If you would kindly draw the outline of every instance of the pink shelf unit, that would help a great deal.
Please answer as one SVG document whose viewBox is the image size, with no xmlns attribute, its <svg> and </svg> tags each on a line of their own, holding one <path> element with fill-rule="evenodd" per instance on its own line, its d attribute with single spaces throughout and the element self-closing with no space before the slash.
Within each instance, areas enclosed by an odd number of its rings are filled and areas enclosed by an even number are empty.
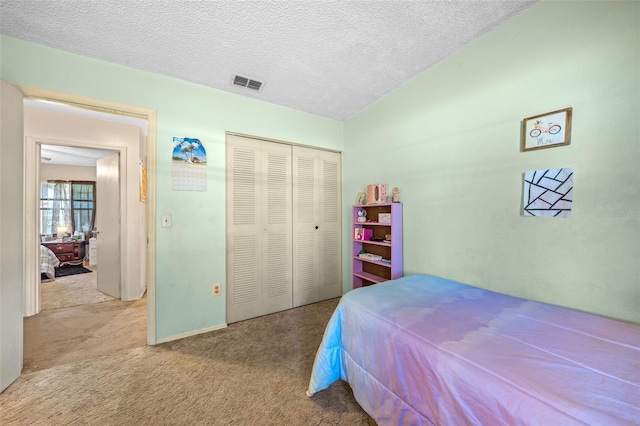
<svg viewBox="0 0 640 426">
<path fill-rule="evenodd" d="M 352 228 L 353 288 L 371 285 L 393 279 L 403 277 L 403 205 L 399 203 L 379 204 L 356 205 L 352 206 Z M 366 211 L 366 222 L 358 222 L 358 213 L 361 209 Z M 371 258 L 361 257 L 359 254 L 363 251 L 376 257 Z M 368 230 L 363 232 L 362 228 Z M 375 241 L 381 239 L 385 241 Z M 382 259 L 377 259 L 378 255 Z"/>
</svg>

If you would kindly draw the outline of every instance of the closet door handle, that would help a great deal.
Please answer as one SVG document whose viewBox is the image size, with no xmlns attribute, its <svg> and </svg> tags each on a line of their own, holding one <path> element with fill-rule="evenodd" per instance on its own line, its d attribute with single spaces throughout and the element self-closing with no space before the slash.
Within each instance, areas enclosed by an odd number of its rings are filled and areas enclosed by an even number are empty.
<svg viewBox="0 0 640 426">
<path fill-rule="evenodd" d="M 316 231 L 318 229 L 320 228 L 317 226 L 315 226 Z"/>
</svg>

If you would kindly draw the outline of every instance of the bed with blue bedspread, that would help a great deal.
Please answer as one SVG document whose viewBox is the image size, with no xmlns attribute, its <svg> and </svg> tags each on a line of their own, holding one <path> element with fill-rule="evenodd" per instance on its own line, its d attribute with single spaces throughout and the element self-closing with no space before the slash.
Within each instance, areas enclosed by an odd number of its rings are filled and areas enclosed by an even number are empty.
<svg viewBox="0 0 640 426">
<path fill-rule="evenodd" d="M 415 275 L 351 291 L 344 295 L 331 318 L 316 356 L 307 393 L 310 397 L 340 379 L 349 383 L 359 404 L 379 425 L 565 425 L 572 424 L 611 425 L 640 424 L 640 326 L 561 307 L 516 298 L 428 275 Z"/>
</svg>

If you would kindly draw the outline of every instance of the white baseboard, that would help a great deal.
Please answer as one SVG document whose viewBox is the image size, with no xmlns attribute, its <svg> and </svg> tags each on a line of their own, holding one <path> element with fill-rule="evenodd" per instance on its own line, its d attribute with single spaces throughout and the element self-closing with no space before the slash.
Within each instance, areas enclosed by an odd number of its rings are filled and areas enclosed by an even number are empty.
<svg viewBox="0 0 640 426">
<path fill-rule="evenodd" d="M 190 332 L 184 333 L 178 335 L 170 336 L 159 339 L 156 340 L 156 344 L 160 344 L 196 335 L 201 334 L 208 332 L 222 329 L 227 328 L 227 324 L 225 323 L 220 325 L 207 328 Z"/>
</svg>

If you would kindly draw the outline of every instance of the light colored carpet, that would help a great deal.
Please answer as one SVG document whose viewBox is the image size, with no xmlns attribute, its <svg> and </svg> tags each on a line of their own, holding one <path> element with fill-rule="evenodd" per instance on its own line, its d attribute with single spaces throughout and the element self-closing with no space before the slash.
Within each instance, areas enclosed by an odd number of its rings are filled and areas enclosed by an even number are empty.
<svg viewBox="0 0 640 426">
<path fill-rule="evenodd" d="M 91 269 L 95 272 L 66 276 L 57 278 L 53 281 L 45 282 L 41 283 L 41 310 L 46 310 L 64 307 L 76 306 L 91 303 L 98 303 L 106 301 L 118 300 L 97 290 L 97 273 L 94 267 L 86 267 Z"/>
<path fill-rule="evenodd" d="M 61 315 L 69 319 L 81 315 L 72 311 L 85 309 L 84 323 L 91 316 L 109 316 L 110 320 L 96 318 L 95 324 L 68 326 L 74 329 L 93 328 L 80 333 L 64 348 L 57 348 L 58 334 L 67 332 L 66 326 L 48 328 L 55 318 L 44 318 L 37 327 L 43 334 L 51 333 L 50 342 L 38 346 L 25 342 L 25 360 L 29 359 L 24 374 L 0 396 L 0 424 L 7 425 L 286 425 L 375 425 L 373 421 L 355 401 L 347 384 L 339 382 L 310 398 L 305 394 L 314 358 L 327 322 L 337 303 L 337 299 L 233 324 L 228 328 L 151 347 L 141 343 L 144 327 L 131 322 L 144 307 L 144 302 L 127 302 L 119 310 L 109 306 L 124 303 L 117 301 L 53 310 L 51 315 Z M 100 354 L 91 352 L 101 341 L 104 351 Z M 112 338 L 100 336 L 102 332 L 117 336 Z M 26 335 L 36 334 L 29 328 Z M 27 318 L 26 328 L 32 327 Z"/>
<path fill-rule="evenodd" d="M 24 372 L 31 372 L 102 356 L 108 356 L 123 350 L 146 346 L 146 297 L 138 301 L 122 302 L 116 298 L 106 302 L 43 310 L 37 315 L 24 319 Z"/>
</svg>

